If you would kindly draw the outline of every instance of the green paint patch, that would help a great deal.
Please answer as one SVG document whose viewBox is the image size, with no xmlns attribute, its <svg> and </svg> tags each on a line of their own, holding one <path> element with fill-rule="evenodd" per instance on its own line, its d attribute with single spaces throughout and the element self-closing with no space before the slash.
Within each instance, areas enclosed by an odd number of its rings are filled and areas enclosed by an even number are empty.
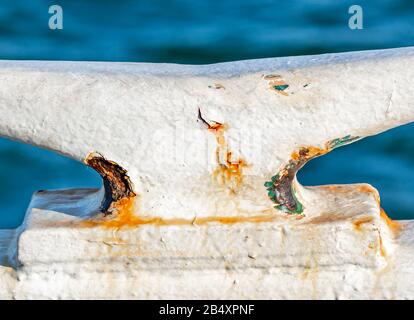
<svg viewBox="0 0 414 320">
<path fill-rule="evenodd" d="M 289 87 L 289 85 L 287 84 L 281 84 L 279 85 L 274 85 L 273 87 L 274 89 L 279 91 L 283 91 Z"/>
<path fill-rule="evenodd" d="M 358 136 L 354 136 L 348 135 L 341 138 L 337 138 L 328 142 L 327 147 L 332 149 L 348 144 L 357 140 L 361 137 Z"/>
<path fill-rule="evenodd" d="M 274 208 L 282 211 L 288 214 L 302 214 L 303 210 L 303 207 L 296 197 L 293 187 L 289 180 L 289 184 L 286 184 L 286 176 L 281 176 L 279 174 L 272 176 L 271 181 L 264 182 L 264 185 L 267 189 L 266 188 L 269 199 L 276 204 Z M 287 197 L 288 201 L 285 201 L 284 197 Z M 285 188 L 280 186 L 284 185 Z"/>
</svg>

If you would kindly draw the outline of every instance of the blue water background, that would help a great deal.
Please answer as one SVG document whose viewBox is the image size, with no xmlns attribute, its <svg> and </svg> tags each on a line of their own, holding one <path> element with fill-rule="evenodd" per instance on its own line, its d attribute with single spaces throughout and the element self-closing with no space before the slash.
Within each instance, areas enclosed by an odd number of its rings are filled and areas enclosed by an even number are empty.
<svg viewBox="0 0 414 320">
<path fill-rule="evenodd" d="M 343 0 L 321 1 L 299 0 L 282 1 L 278 0 L 237 0 L 204 1 L 190 0 L 122 0 L 68 0 L 54 1 L 32 0 L 0 0 L 0 59 L 84 60 L 187 63 L 200 64 L 245 59 L 396 47 L 414 45 L 414 1 L 404 0 L 349 1 Z M 337 150 L 330 154 L 309 163 L 299 175 L 300 181 L 307 185 L 335 183 L 369 182 L 380 190 L 383 206 L 393 218 L 414 218 L 413 204 L 414 182 L 414 144 L 413 139 L 414 125 L 407 125 Z M 7 140 L 0 139 L 0 228 L 14 227 L 20 224 L 32 194 L 35 190 L 77 187 L 99 187 L 101 182 L 96 173 L 81 164 L 48 151 Z M 364 30 L 350 30 L 348 26 L 348 8 L 353 4 L 360 4 L 364 10 Z M 49 30 L 48 25 L 48 6 L 59 3 L 63 8 L 64 30 Z"/>
</svg>

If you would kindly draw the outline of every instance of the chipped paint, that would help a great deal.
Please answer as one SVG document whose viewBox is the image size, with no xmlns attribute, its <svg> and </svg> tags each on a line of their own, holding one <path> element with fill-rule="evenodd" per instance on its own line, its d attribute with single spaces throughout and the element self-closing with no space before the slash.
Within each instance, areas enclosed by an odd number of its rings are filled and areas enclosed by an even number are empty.
<svg viewBox="0 0 414 320">
<path fill-rule="evenodd" d="M 283 91 L 289 87 L 289 85 L 285 84 L 277 84 L 273 85 L 273 88 L 279 91 Z"/>
<path fill-rule="evenodd" d="M 269 89 L 276 91 L 276 92 L 285 96 L 288 96 L 288 93 L 284 91 L 290 86 L 287 83 L 282 80 L 278 80 L 276 81 L 270 81 L 269 84 Z"/>
<path fill-rule="evenodd" d="M 111 214 L 114 212 L 119 212 L 120 204 L 124 199 L 134 198 L 136 195 L 129 177 L 126 170 L 116 163 L 116 162 L 105 159 L 100 153 L 92 152 L 85 158 L 84 163 L 99 173 L 103 180 L 103 184 L 105 192 L 104 199 L 102 200 L 101 209 L 104 214 Z"/>
<path fill-rule="evenodd" d="M 281 76 L 277 74 L 270 74 L 266 75 L 263 75 L 263 79 L 270 81 L 271 80 L 281 79 Z"/>
<path fill-rule="evenodd" d="M 222 84 L 216 83 L 212 84 L 214 85 L 209 85 L 208 88 L 215 89 L 221 89 L 225 90 L 225 88 Z"/>
<path fill-rule="evenodd" d="M 262 76 L 264 77 L 262 78 L 268 81 L 269 90 L 270 89 L 276 92 L 285 96 L 288 96 L 288 94 L 285 90 L 289 87 L 289 84 L 288 84 L 284 81 L 280 75 L 270 74 Z"/>
<path fill-rule="evenodd" d="M 297 172 L 310 160 L 314 158 L 325 154 L 340 146 L 356 141 L 360 137 L 354 137 L 350 135 L 328 141 L 323 148 L 315 147 L 311 146 L 307 147 L 303 147 L 298 150 L 293 152 L 289 161 L 276 175 L 272 177 L 270 181 L 265 182 L 264 186 L 267 188 L 269 198 L 276 204 L 275 208 L 283 211 L 289 214 L 302 214 L 304 209 L 302 203 L 297 198 L 295 191 L 295 186 L 293 183 Z"/>
</svg>

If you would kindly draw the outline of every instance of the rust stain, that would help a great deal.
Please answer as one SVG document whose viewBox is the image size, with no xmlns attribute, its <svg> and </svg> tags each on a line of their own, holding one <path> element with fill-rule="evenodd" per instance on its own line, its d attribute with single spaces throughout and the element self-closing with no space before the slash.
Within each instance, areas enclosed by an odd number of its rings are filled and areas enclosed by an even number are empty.
<svg viewBox="0 0 414 320">
<path fill-rule="evenodd" d="M 169 226 L 179 226 L 204 225 L 212 223 L 228 224 L 247 223 L 258 223 L 275 221 L 278 217 L 274 213 L 251 216 L 212 216 L 189 219 L 179 218 L 172 218 L 168 219 L 160 217 L 144 217 L 136 214 L 138 208 L 136 207 L 137 197 L 129 197 L 117 201 L 114 205 L 117 215 L 109 217 L 105 216 L 99 218 L 95 218 L 74 222 L 69 222 L 70 225 L 75 225 L 79 227 L 100 227 L 117 229 L 138 227 L 144 225 Z M 67 222 L 59 225 L 62 226 L 66 226 Z"/>
<path fill-rule="evenodd" d="M 304 281 L 310 281 L 312 288 L 312 298 L 313 300 L 317 299 L 318 295 L 318 284 L 319 272 L 319 268 L 316 264 L 314 266 L 309 262 L 304 266 L 305 270 L 302 274 L 301 279 Z"/>
<path fill-rule="evenodd" d="M 318 224 L 336 222 L 343 221 L 348 219 L 349 217 L 343 214 L 331 213 L 321 213 L 320 215 L 313 218 L 308 221 L 307 223 L 312 224 Z"/>
<path fill-rule="evenodd" d="M 386 257 L 387 255 L 385 248 L 383 244 L 383 242 L 382 237 L 380 232 L 378 231 L 379 250 L 381 255 L 381 256 Z"/>
<path fill-rule="evenodd" d="M 398 222 L 391 219 L 386 213 L 383 208 L 380 208 L 380 216 L 386 223 L 389 228 L 392 232 L 394 236 L 398 236 L 400 233 L 402 229 L 402 225 Z"/>
<path fill-rule="evenodd" d="M 231 156 L 231 152 L 227 150 L 224 164 L 220 163 L 216 169 L 213 172 L 212 176 L 219 184 L 224 185 L 228 185 L 232 191 L 233 191 L 242 184 L 243 180 L 243 168 L 247 166 L 246 162 L 240 158 L 236 161 L 232 161 Z"/>
<path fill-rule="evenodd" d="M 118 229 L 123 228 L 131 228 L 145 225 L 168 226 L 179 226 L 204 225 L 212 223 L 229 224 L 246 223 L 248 222 L 253 223 L 270 222 L 275 221 L 277 217 L 273 215 L 239 216 L 228 217 L 224 216 L 217 216 L 203 217 L 192 219 L 175 218 L 167 219 L 160 217 L 145 217 L 139 216 L 134 213 L 132 199 L 128 199 L 122 204 L 122 208 L 117 216 L 111 219 L 91 219 L 82 221 L 80 226 L 87 227 L 95 227 L 97 226 L 107 228 L 114 228 Z"/>
<path fill-rule="evenodd" d="M 318 295 L 319 266 L 320 256 L 319 258 L 318 252 L 320 252 L 320 242 L 323 236 L 318 229 L 314 228 L 306 229 L 302 236 L 304 243 L 307 243 L 309 255 L 307 260 L 304 265 L 304 271 L 301 278 L 305 281 L 305 286 L 304 290 L 307 290 L 307 285 L 311 286 L 312 299 L 317 299 Z"/>
<path fill-rule="evenodd" d="M 353 221 L 352 222 L 355 230 L 360 231 L 362 230 L 362 225 L 367 224 L 365 223 L 370 223 L 374 221 L 374 218 L 371 216 L 363 216 L 358 218 Z"/>
<path fill-rule="evenodd" d="M 303 280 L 306 280 L 310 272 L 311 268 L 311 266 L 310 261 L 307 261 L 304 266 L 304 270 L 301 276 L 302 281 Z"/>
<path fill-rule="evenodd" d="M 358 191 L 372 194 L 374 197 L 377 203 L 380 210 L 380 218 L 384 220 L 389 228 L 393 235 L 393 236 L 397 237 L 400 233 L 402 228 L 402 225 L 398 222 L 393 220 L 386 214 L 385 210 L 381 207 L 380 202 L 380 196 L 377 190 L 374 188 L 368 185 L 360 185 L 362 186 L 358 186 Z"/>
<path fill-rule="evenodd" d="M 369 185 L 360 185 L 356 187 L 359 192 L 372 194 L 374 197 L 379 207 L 380 205 L 380 196 L 377 190 L 371 186 Z"/>
<path fill-rule="evenodd" d="M 308 146 L 310 147 L 303 147 L 298 150 L 294 151 L 291 155 L 291 158 L 296 161 L 301 160 L 301 161 L 305 160 L 309 160 L 317 156 L 323 155 L 331 151 L 331 148 L 327 147 L 322 149 L 322 148 L 317 147 L 313 146 Z"/>
<path fill-rule="evenodd" d="M 376 240 L 370 243 L 368 243 L 368 250 L 373 250 L 379 252 L 380 255 L 385 258 L 387 257 L 387 253 L 385 247 L 384 247 L 382 238 L 380 230 L 377 230 L 378 236 Z M 367 254 L 368 252 L 364 253 Z"/>
<path fill-rule="evenodd" d="M 238 187 L 243 183 L 243 169 L 249 166 L 243 159 L 233 159 L 231 150 L 230 151 L 224 135 L 227 128 L 225 124 L 213 121 L 211 124 L 202 117 L 200 107 L 198 110 L 198 119 L 207 127 L 208 131 L 215 135 L 217 144 L 216 153 L 217 168 L 213 171 L 212 176 L 215 181 L 219 184 L 228 186 L 232 192 L 235 192 Z"/>
</svg>

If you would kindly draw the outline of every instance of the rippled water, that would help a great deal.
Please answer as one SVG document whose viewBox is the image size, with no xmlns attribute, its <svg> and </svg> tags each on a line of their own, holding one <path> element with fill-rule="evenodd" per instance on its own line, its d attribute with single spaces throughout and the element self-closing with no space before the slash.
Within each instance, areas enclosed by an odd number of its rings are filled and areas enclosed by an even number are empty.
<svg viewBox="0 0 414 320">
<path fill-rule="evenodd" d="M 197 64 L 244 59 L 408 46 L 414 44 L 414 1 L 383 0 L 369 1 L 251 0 L 192 1 L 188 0 L 138 0 L 109 1 L 101 0 L 60 0 L 64 15 L 64 30 L 48 30 L 48 7 L 51 1 L 2 0 L 0 4 L 0 59 L 97 60 L 118 61 L 192 63 Z M 408 125 L 341 149 L 309 163 L 299 177 L 304 184 L 369 182 L 381 191 L 383 205 L 391 216 L 401 218 L 414 217 L 412 196 L 414 171 L 413 142 L 414 125 Z M 40 189 L 99 186 L 100 180 L 94 172 L 80 164 L 47 151 L 5 140 L 0 140 L 0 227 L 13 227 L 19 224 L 33 192 Z M 364 10 L 364 30 L 352 30 L 348 28 L 348 7 L 353 4 L 360 4 Z"/>
</svg>

